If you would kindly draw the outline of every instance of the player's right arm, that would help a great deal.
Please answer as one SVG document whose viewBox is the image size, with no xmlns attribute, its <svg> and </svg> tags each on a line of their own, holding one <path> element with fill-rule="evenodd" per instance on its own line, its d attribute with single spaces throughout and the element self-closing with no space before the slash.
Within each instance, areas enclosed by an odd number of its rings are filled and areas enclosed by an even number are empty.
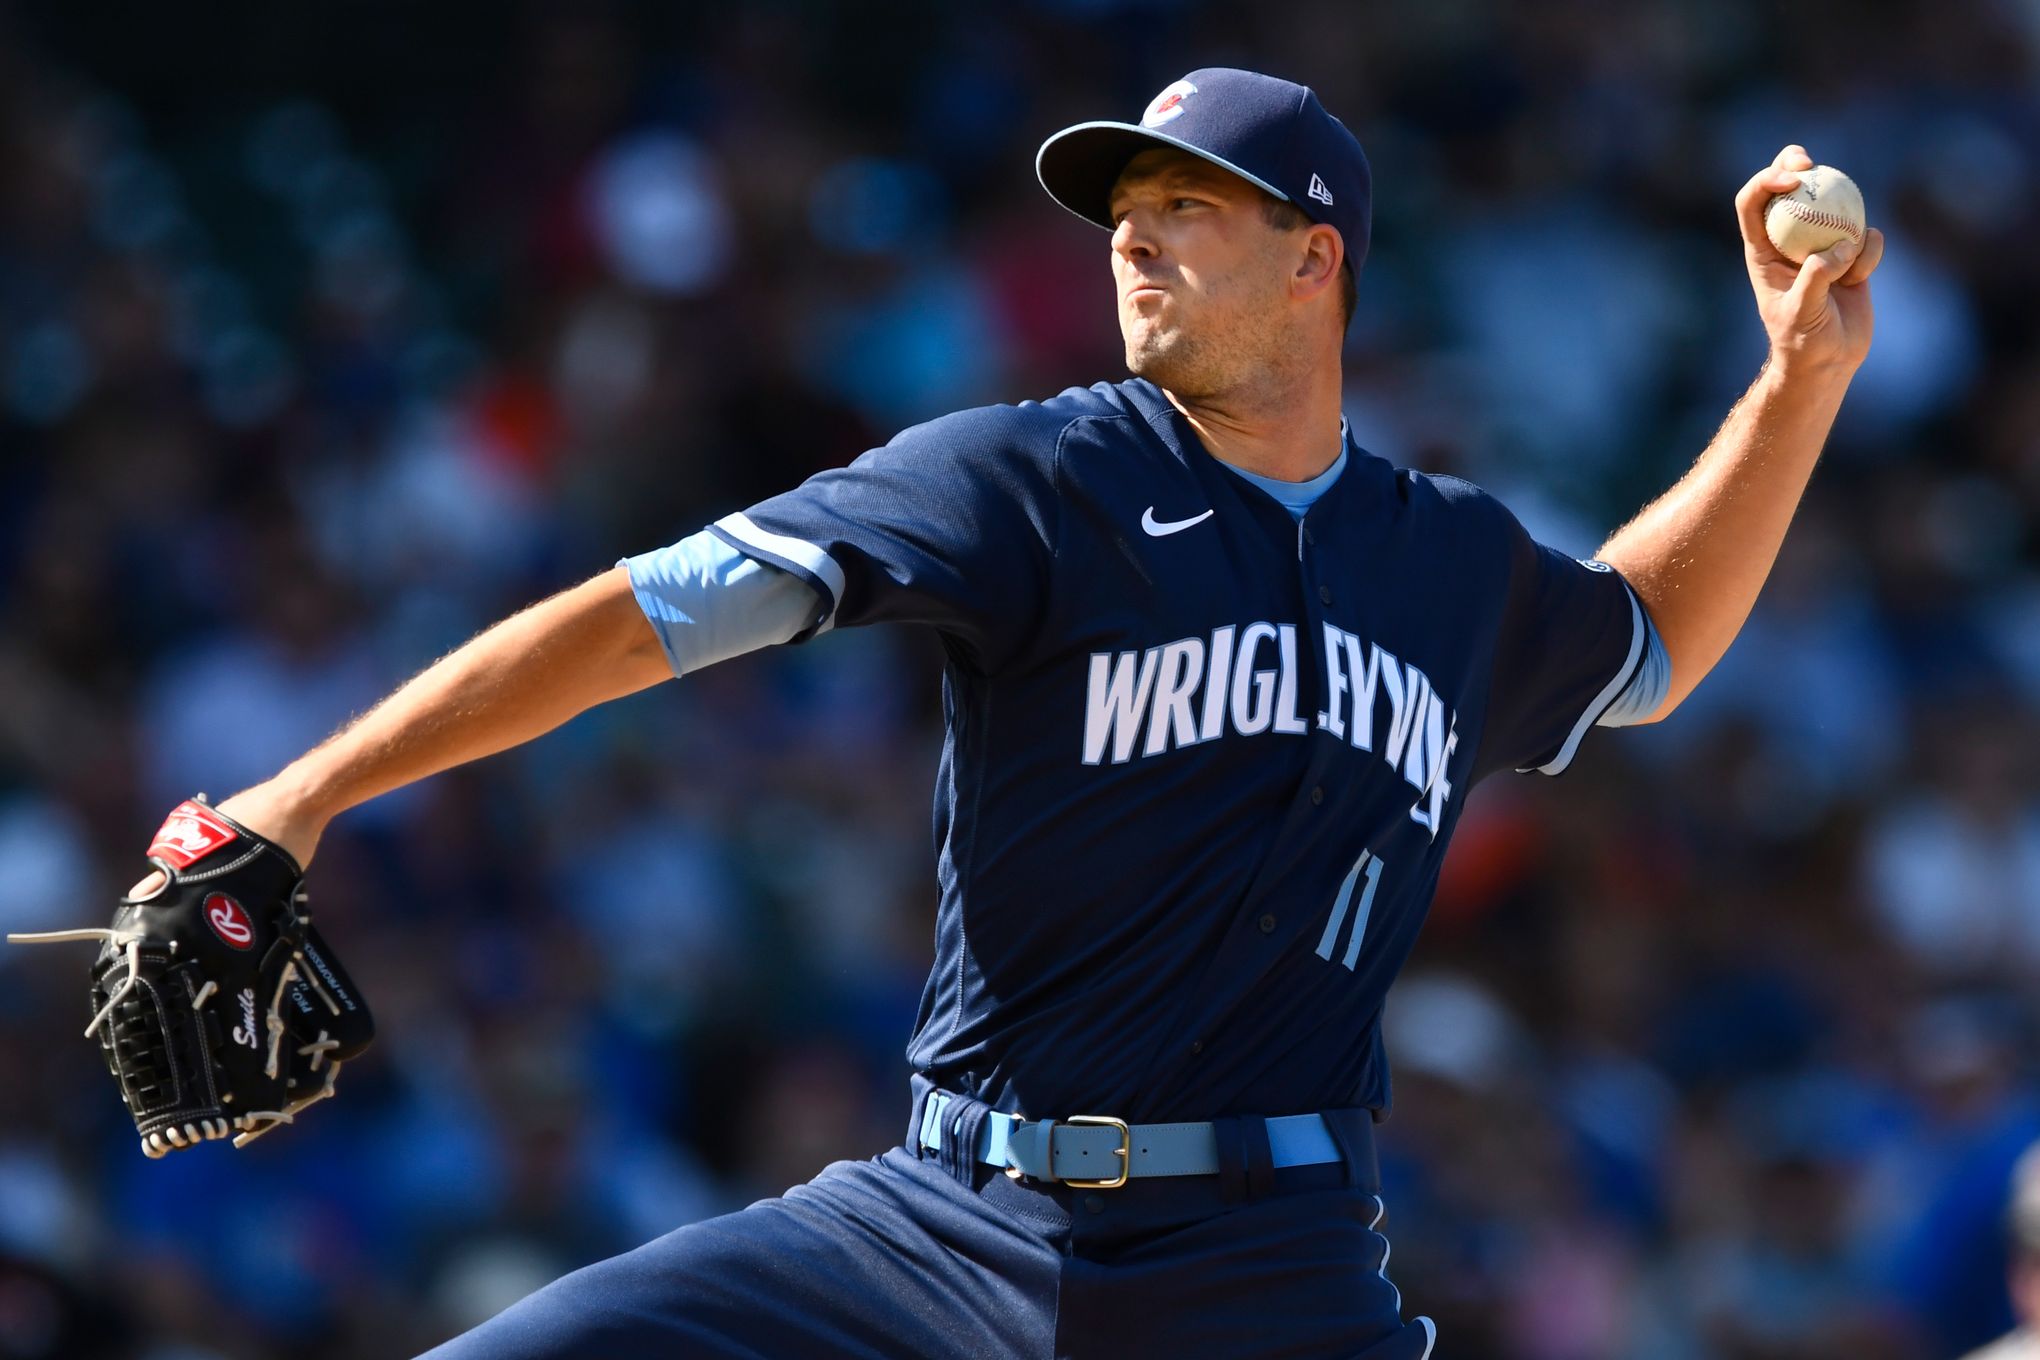
<svg viewBox="0 0 2040 1360">
<path fill-rule="evenodd" d="M 237 794 L 220 806 L 225 814 L 275 840 L 306 866 L 328 821 L 350 807 L 445 769 L 495 753 L 540 736 L 595 705 L 642 690 L 674 674 L 659 639 L 633 594 L 629 573 L 620 565 L 506 618 L 418 674 L 367 713 L 263 783 Z"/>
<path fill-rule="evenodd" d="M 1779 253 L 1764 228 L 1764 209 L 1774 195 L 1793 189 L 1813 163 L 1802 146 L 1790 145 L 1745 185 L 1736 200 L 1748 272 L 1771 348 L 1762 371 L 1687 474 L 1606 541 L 1598 555 L 1624 574 L 1650 611 L 1670 659 L 1670 686 L 1650 721 L 1669 715 L 1722 658 L 1746 621 L 1765 583 L 1853 377 L 1869 352 L 1873 318 L 1868 282 L 1882 255 L 1882 234 L 1869 229 L 1860 248 L 1848 240 L 1796 264 Z"/>
<path fill-rule="evenodd" d="M 826 628 L 894 620 L 933 624 L 970 664 L 990 669 L 1013 650 L 1038 614 L 1053 497 L 1047 469 L 1063 417 L 987 407 L 912 428 L 879 449 L 677 543 L 637 557 L 499 623 L 435 664 L 273 778 L 227 799 L 220 811 L 281 844 L 306 865 L 327 823 L 346 809 L 427 776 L 538 737 L 589 708 L 745 652 L 813 636 Z"/>
</svg>

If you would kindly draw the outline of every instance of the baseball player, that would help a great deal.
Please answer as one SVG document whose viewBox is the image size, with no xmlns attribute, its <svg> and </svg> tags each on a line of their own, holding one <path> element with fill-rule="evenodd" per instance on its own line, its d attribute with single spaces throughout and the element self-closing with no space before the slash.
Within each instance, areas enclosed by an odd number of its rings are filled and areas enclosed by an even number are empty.
<svg viewBox="0 0 2040 1360">
<path fill-rule="evenodd" d="M 1129 380 L 934 419 L 855 461 L 527 609 L 425 671 L 348 729 L 219 810 L 307 861 L 330 818 L 369 797 L 539 735 L 591 706 L 755 648 L 888 619 L 930 624 L 944 645 L 946 741 L 936 780 L 937 952 L 908 1051 L 914 1073 L 902 1144 L 874 1160 L 833 1164 L 805 1186 L 571 1274 L 433 1353 L 437 1360 L 633 1360 L 640 1357 L 1422 1357 L 1437 1337 L 1390 1284 L 1371 1128 L 1391 1106 L 1381 1008 L 1421 924 L 1468 790 L 1492 771 L 1563 772 L 1590 728 L 1665 717 L 1723 655 L 1756 598 L 1869 337 L 1878 233 L 1790 264 L 1766 240 L 1761 211 L 1813 163 L 1794 145 L 1743 185 L 1735 206 L 1770 359 L 1690 472 L 1583 563 L 1536 543 L 1504 507 L 1466 482 L 1401 470 L 1356 445 L 1340 416 L 1340 354 L 1370 236 L 1370 169 L 1358 142 L 1308 88 L 1248 71 L 1206 68 L 1168 85 L 1135 123 L 1084 122 L 1039 149 L 1037 177 L 1059 204 L 1106 231 Z"/>
</svg>

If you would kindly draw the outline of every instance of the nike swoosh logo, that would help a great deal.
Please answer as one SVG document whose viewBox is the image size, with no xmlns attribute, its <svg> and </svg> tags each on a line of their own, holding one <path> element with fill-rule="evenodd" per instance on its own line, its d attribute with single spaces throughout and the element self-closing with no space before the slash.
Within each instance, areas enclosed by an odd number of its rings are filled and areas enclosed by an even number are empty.
<svg viewBox="0 0 2040 1360">
<path fill-rule="evenodd" d="M 1144 513 L 1141 522 L 1143 530 L 1151 536 L 1158 537 L 1168 536 L 1199 524 L 1215 513 L 1215 509 L 1208 509 L 1201 514 L 1187 519 L 1167 523 L 1156 520 L 1154 516 L 1154 506 L 1149 506 Z"/>
</svg>

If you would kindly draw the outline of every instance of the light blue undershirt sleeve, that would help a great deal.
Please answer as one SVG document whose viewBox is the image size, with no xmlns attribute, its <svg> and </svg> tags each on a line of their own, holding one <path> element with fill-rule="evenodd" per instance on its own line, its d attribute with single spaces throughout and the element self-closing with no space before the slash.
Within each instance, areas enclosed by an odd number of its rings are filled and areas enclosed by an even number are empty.
<svg viewBox="0 0 2040 1360">
<path fill-rule="evenodd" d="M 1640 723 L 1656 710 L 1669 693 L 1670 669 L 1668 654 L 1646 609 L 1641 614 L 1645 638 L 1644 654 L 1628 686 L 1595 722 L 1599 726 L 1618 727 Z"/>
<path fill-rule="evenodd" d="M 1231 472 L 1266 492 L 1284 506 L 1299 522 L 1318 498 L 1338 479 L 1349 459 L 1343 447 L 1340 455 L 1326 471 L 1306 482 L 1289 482 L 1270 478 L 1246 471 L 1229 463 L 1225 465 Z"/>
<path fill-rule="evenodd" d="M 794 574 L 751 558 L 704 530 L 663 548 L 619 561 L 627 569 L 635 598 L 659 638 L 675 675 L 684 675 L 720 661 L 792 639 L 814 624 L 819 607 L 817 592 Z"/>
</svg>

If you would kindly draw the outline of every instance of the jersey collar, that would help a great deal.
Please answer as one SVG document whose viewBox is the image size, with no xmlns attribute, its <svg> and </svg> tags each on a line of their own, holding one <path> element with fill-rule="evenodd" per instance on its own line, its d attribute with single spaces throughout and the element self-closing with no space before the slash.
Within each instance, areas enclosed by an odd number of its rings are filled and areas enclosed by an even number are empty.
<svg viewBox="0 0 2040 1360">
<path fill-rule="evenodd" d="M 1228 505 L 1237 505 L 1283 543 L 1294 539 L 1298 522 L 1276 498 L 1209 453 L 1186 416 L 1149 380 L 1135 377 L 1120 385 L 1128 400 L 1180 462 L 1186 466 L 1205 488 L 1211 503 L 1224 516 Z M 1341 432 L 1344 467 L 1311 508 L 1307 517 L 1314 520 L 1356 484 L 1355 466 L 1370 459 L 1353 441 L 1350 423 L 1341 415 Z"/>
</svg>

